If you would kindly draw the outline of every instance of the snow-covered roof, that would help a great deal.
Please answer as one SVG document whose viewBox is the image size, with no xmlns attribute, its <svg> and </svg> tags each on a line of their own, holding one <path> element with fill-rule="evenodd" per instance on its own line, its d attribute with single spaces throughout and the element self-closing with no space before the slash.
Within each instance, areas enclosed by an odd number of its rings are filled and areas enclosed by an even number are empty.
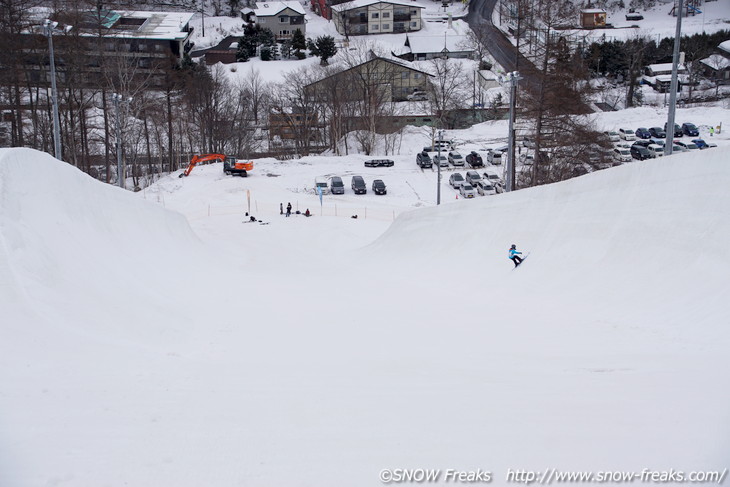
<svg viewBox="0 0 730 487">
<path fill-rule="evenodd" d="M 585 9 L 581 10 L 581 13 L 590 14 L 605 14 L 607 13 L 606 10 L 602 9 L 588 8 L 590 9 Z"/>
<path fill-rule="evenodd" d="M 195 13 L 181 12 L 124 11 L 116 11 L 120 16 L 120 20 L 111 27 L 104 35 L 107 37 L 122 37 L 167 40 L 182 40 L 189 36 L 189 32 L 182 30 L 190 21 Z M 133 19 L 144 20 L 139 26 L 124 24 L 124 19 Z"/>
<path fill-rule="evenodd" d="M 444 51 L 453 52 L 473 51 L 474 49 L 469 46 L 469 37 L 464 35 L 440 36 L 412 36 L 408 35 L 407 39 L 411 52 L 415 54 L 422 53 L 439 53 Z"/>
<path fill-rule="evenodd" d="M 701 60 L 700 62 L 715 70 L 722 70 L 730 68 L 730 60 L 726 57 L 719 54 L 713 54 L 708 57 Z"/>
<path fill-rule="evenodd" d="M 424 9 L 425 7 L 405 1 L 397 0 L 355 0 L 337 5 L 331 7 L 332 10 L 341 12 L 373 5 L 381 3 L 405 6 L 412 8 L 417 8 Z"/>
<path fill-rule="evenodd" d="M 665 73 L 663 72 L 671 73 L 673 68 L 673 63 L 661 63 L 657 64 L 653 64 L 647 65 L 647 68 L 651 69 L 652 72 L 657 73 Z M 683 72 L 687 70 L 684 64 L 680 64 L 678 67 L 678 72 Z"/>
<path fill-rule="evenodd" d="M 268 2 L 256 3 L 256 8 L 251 11 L 258 17 L 273 16 L 288 8 L 296 12 L 301 15 L 305 14 L 304 9 L 300 3 L 292 1 L 290 2 Z"/>
<path fill-rule="evenodd" d="M 720 50 L 730 53 L 730 40 L 727 40 L 723 42 L 718 46 Z"/>
</svg>

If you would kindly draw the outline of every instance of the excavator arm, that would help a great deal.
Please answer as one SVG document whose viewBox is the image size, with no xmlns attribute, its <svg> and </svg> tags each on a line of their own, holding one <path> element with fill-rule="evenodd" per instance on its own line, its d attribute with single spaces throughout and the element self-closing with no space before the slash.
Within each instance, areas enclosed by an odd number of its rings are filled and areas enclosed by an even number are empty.
<svg viewBox="0 0 730 487">
<path fill-rule="evenodd" d="M 226 157 L 224 154 L 204 154 L 202 155 L 197 155 L 192 158 L 189 165 L 184 172 L 179 175 L 180 178 L 188 176 L 198 163 L 201 163 L 209 161 L 216 160 L 225 161 Z"/>
</svg>

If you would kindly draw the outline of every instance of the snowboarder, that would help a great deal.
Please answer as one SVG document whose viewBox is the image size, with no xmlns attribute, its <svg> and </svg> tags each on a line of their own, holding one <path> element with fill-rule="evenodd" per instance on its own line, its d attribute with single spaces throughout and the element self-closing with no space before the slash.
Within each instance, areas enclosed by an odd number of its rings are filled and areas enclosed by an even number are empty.
<svg viewBox="0 0 730 487">
<path fill-rule="evenodd" d="M 280 203 L 280 215 L 283 215 L 284 214 L 283 207 L 283 203 Z"/>
<path fill-rule="evenodd" d="M 523 260 L 519 255 L 523 254 L 522 253 L 516 250 L 516 245 L 512 244 L 510 249 L 509 252 L 509 257 L 514 263 L 516 268 Z"/>
<path fill-rule="evenodd" d="M 286 217 L 290 217 L 292 208 L 292 206 L 290 202 L 287 204 L 286 211 Z"/>
<path fill-rule="evenodd" d="M 310 217 L 311 215 L 311 214 L 308 208 L 307 208 L 304 214 L 305 217 Z"/>
</svg>

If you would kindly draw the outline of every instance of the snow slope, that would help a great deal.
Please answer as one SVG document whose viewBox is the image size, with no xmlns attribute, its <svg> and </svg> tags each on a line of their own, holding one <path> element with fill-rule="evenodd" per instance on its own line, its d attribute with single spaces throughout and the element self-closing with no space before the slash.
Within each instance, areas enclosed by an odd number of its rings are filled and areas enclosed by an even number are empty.
<svg viewBox="0 0 730 487">
<path fill-rule="evenodd" d="M 265 214 L 269 225 L 243 224 L 241 212 L 189 220 L 198 238 L 179 214 L 129 193 L 98 183 L 47 155 L 28 150 L 0 150 L 0 299 L 4 315 L 0 334 L 0 486 L 73 485 L 318 485 L 379 485 L 378 472 L 384 468 L 482 469 L 494 472 L 494 485 L 504 485 L 507 469 L 722 469 L 727 466 L 730 433 L 727 307 L 730 227 L 730 170 L 720 149 L 627 165 L 551 186 L 403 212 L 378 239 L 387 222 L 314 215 L 311 219 Z M 268 179 L 258 166 L 250 178 L 223 178 L 206 166 L 174 184 L 168 179 L 146 197 L 174 209 L 204 198 L 230 205 L 256 184 L 273 202 L 297 194 L 284 166 Z M 513 271 L 505 255 L 510 242 L 531 253 L 524 266 Z"/>
</svg>

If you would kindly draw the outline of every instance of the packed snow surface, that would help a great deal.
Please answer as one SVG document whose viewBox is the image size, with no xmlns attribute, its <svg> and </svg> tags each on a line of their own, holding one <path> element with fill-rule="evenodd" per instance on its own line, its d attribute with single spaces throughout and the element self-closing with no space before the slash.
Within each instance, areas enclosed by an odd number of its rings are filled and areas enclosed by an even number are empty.
<svg viewBox="0 0 730 487">
<path fill-rule="evenodd" d="M 393 194 L 325 198 L 323 205 L 310 190 L 314 177 L 346 170 L 342 167 L 259 161 L 249 178 L 225 177 L 219 165 L 197 167 L 188 178 L 167 177 L 141 195 L 101 184 L 45 154 L 25 149 L 0 149 L 0 485 L 5 487 L 163 485 L 378 486 L 384 468 L 479 469 L 493 472 L 493 485 L 505 485 L 507 469 L 619 470 L 676 469 L 685 471 L 729 468 L 730 296 L 730 166 L 722 147 L 621 166 L 558 184 L 466 201 L 445 190 L 441 207 L 407 192 L 424 194 L 435 174 L 397 172 L 403 163 L 399 158 L 388 181 L 388 167 L 366 172 L 360 156 L 346 171 L 384 177 Z M 310 208 L 314 217 L 278 215 L 278 205 L 299 199 L 299 209 Z M 515 271 L 506 251 L 513 242 L 530 257 Z M 252 213 L 263 222 L 243 223 L 250 199 Z M 312 172 L 305 183 L 301 167 Z"/>
</svg>

